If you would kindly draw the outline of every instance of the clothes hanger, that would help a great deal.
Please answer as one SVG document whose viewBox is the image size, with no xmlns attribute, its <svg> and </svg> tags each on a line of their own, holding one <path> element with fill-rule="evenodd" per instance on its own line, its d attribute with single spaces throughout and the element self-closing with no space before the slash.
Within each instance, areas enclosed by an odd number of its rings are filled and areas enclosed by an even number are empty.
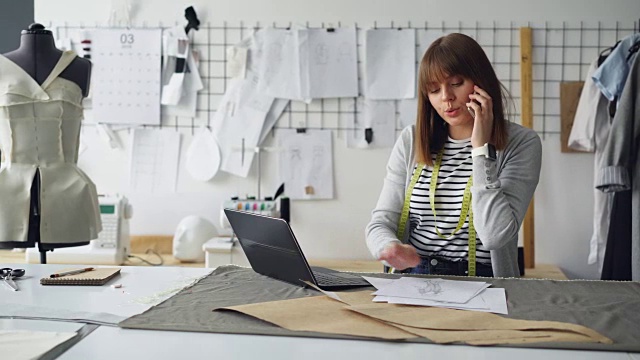
<svg viewBox="0 0 640 360">
<path fill-rule="evenodd" d="M 640 49 L 640 40 L 638 40 L 629 48 L 629 52 L 626 58 L 626 61 L 629 62 L 629 61 L 634 54 Z"/>
<path fill-rule="evenodd" d="M 603 63 L 611 52 L 619 45 L 621 41 L 619 39 L 614 45 L 601 51 L 598 58 L 598 67 Z"/>
</svg>

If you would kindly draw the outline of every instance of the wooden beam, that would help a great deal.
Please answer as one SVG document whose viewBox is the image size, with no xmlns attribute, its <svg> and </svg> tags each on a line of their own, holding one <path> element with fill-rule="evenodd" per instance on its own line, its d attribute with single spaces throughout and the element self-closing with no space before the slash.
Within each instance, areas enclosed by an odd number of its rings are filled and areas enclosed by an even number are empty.
<svg viewBox="0 0 640 360">
<path fill-rule="evenodd" d="M 532 28 L 523 26 L 520 30 L 520 63 L 521 103 L 521 113 L 522 125 L 529 128 L 533 128 L 533 102 L 532 75 L 533 71 L 532 66 Z M 525 268 L 535 268 L 535 262 L 534 212 L 534 199 L 532 198 L 525 216 L 523 224 L 524 258 Z"/>
<path fill-rule="evenodd" d="M 561 152 L 566 153 L 583 152 L 568 147 L 568 142 L 582 90 L 584 83 L 583 81 L 564 81 L 560 83 L 560 109 L 561 131 L 560 142 L 561 140 Z"/>
</svg>

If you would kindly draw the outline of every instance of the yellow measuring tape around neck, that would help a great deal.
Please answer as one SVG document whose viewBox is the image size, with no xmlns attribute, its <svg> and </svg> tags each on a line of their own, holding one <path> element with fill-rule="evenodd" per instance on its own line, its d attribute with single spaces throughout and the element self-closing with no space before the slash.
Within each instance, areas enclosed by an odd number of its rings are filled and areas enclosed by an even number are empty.
<svg viewBox="0 0 640 360">
<path fill-rule="evenodd" d="M 444 151 L 444 149 L 438 153 L 430 179 L 429 195 L 431 208 L 434 218 L 436 232 L 441 239 L 448 239 L 460 230 L 464 224 L 466 218 L 469 217 L 468 262 L 468 276 L 475 276 L 476 272 L 476 234 L 473 222 L 473 216 L 471 206 L 471 195 L 470 188 L 472 184 L 472 175 L 468 180 L 464 191 L 460 217 L 457 226 L 450 235 L 445 236 L 438 231 L 437 220 L 437 216 L 435 208 L 435 194 L 438 176 Z M 418 164 L 414 172 L 406 193 L 397 234 L 400 240 L 404 239 L 410 207 L 410 200 L 413 189 L 426 164 Z"/>
</svg>

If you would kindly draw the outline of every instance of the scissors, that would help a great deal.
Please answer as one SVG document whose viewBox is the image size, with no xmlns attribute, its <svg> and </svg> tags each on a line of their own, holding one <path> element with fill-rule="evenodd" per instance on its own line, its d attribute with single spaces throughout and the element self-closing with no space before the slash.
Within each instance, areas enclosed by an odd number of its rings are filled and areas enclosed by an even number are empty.
<svg viewBox="0 0 640 360">
<path fill-rule="evenodd" d="M 14 291 L 18 291 L 19 289 L 13 278 L 21 277 L 25 274 L 25 270 L 23 269 L 2 268 L 0 271 L 0 279 L 3 279 L 5 284 L 10 287 Z"/>
</svg>

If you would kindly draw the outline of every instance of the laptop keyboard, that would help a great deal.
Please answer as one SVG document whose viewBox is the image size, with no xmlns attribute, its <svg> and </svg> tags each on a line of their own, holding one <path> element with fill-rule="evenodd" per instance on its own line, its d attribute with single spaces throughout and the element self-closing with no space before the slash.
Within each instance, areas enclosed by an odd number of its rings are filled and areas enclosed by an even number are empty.
<svg viewBox="0 0 640 360">
<path fill-rule="evenodd" d="M 363 279 L 356 277 L 348 278 L 334 275 L 320 272 L 314 270 L 313 274 L 317 281 L 321 285 L 353 285 L 355 286 L 363 284 Z"/>
</svg>

